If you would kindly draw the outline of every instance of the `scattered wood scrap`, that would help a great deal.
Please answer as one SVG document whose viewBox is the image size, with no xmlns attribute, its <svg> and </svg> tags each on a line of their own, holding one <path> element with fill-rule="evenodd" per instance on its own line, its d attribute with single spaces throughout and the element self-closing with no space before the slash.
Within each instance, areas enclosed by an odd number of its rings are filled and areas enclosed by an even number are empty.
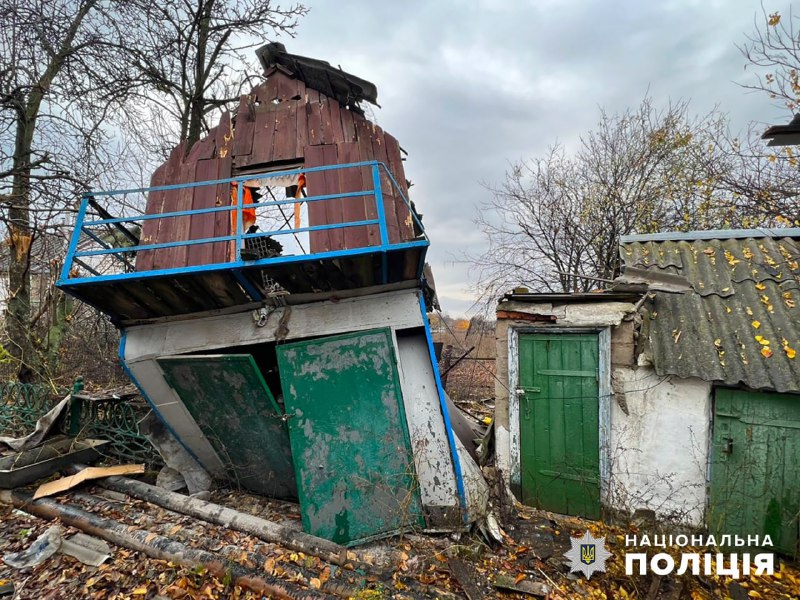
<svg viewBox="0 0 800 600">
<path fill-rule="evenodd" d="M 481 600 L 491 596 L 491 585 L 486 577 L 479 572 L 471 565 L 465 561 L 456 557 L 448 557 L 447 561 L 452 575 L 457 580 L 463 591 L 469 600 Z"/>
<path fill-rule="evenodd" d="M 143 474 L 145 468 L 144 464 L 139 464 L 135 465 L 120 465 L 108 467 L 89 467 L 85 468 L 75 475 L 65 477 L 40 485 L 34 494 L 33 498 L 37 499 L 57 494 L 75 487 L 85 481 L 95 479 L 118 475 L 137 474 Z"/>
<path fill-rule="evenodd" d="M 526 579 L 515 578 L 505 575 L 496 575 L 494 583 L 494 587 L 499 589 L 522 593 L 538 597 L 545 597 L 551 592 L 551 587 L 543 582 L 533 581 Z"/>
</svg>

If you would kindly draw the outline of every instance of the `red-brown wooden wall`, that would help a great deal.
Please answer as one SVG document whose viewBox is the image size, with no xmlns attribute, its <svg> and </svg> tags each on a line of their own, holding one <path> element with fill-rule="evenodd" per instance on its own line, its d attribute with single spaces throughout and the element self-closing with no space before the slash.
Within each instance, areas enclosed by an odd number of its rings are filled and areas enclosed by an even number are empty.
<svg viewBox="0 0 800 600">
<path fill-rule="evenodd" d="M 361 115 L 349 110 L 280 69 L 272 69 L 264 82 L 242 97 L 235 116 L 225 113 L 207 136 L 196 143 L 184 158 L 184 145 L 176 147 L 167 161 L 154 172 L 150 185 L 156 186 L 226 178 L 242 173 L 273 169 L 282 166 L 290 168 L 298 164 L 309 167 L 377 160 L 386 164 L 407 196 L 406 181 L 397 140 Z M 226 211 L 216 213 L 144 221 L 141 244 L 163 243 L 231 234 L 230 217 Z M 215 243 L 139 252 L 136 267 L 139 271 L 224 262 L 229 257 L 230 244 Z M 230 205 L 230 186 L 221 185 L 150 193 L 145 210 L 149 214 Z M 309 226 L 376 218 L 376 207 L 373 195 L 308 203 Z M 368 190 L 373 188 L 371 169 L 361 168 L 307 173 L 307 190 L 310 196 Z M 319 252 L 378 245 L 380 240 L 378 226 L 362 226 L 310 233 L 310 252 Z M 395 243 L 413 239 L 413 224 L 410 211 L 383 172 L 381 178 L 389 241 Z"/>
</svg>

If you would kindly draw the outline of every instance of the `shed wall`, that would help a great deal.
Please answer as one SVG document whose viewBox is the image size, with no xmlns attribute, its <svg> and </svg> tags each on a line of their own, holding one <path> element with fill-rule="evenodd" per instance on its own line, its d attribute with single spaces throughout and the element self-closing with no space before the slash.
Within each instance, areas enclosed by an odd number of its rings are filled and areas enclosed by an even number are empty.
<svg viewBox="0 0 800 600">
<path fill-rule="evenodd" d="M 538 304 L 504 301 L 497 310 L 531 315 L 524 319 L 498 319 L 496 330 L 497 345 L 495 430 L 497 443 L 497 464 L 514 492 L 518 494 L 519 470 L 519 431 L 512 421 L 519 419 L 516 403 L 509 391 L 513 384 L 518 360 L 510 332 L 533 328 L 564 328 L 601 327 L 610 330 L 610 380 L 606 389 L 613 390 L 610 399 L 610 424 L 600 432 L 608 468 L 603 470 L 603 501 L 607 506 L 623 510 L 651 508 L 662 517 L 673 517 L 696 526 L 703 522 L 706 498 L 706 484 L 711 414 L 711 385 L 701 380 L 657 376 L 651 365 L 636 363 L 633 322 L 622 319 L 635 308 L 630 302 L 595 302 L 584 304 Z"/>
</svg>

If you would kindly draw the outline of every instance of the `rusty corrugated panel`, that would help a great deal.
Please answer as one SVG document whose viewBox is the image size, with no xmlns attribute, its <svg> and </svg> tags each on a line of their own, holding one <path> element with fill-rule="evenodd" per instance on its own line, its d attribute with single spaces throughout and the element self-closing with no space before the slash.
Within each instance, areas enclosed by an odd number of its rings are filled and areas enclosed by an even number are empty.
<svg viewBox="0 0 800 600">
<path fill-rule="evenodd" d="M 652 353 L 655 369 L 661 375 L 671 374 L 734 385 L 744 384 L 754 389 L 774 390 L 780 392 L 800 392 L 800 350 L 800 242 L 795 238 L 763 238 L 662 241 L 637 241 L 621 245 L 621 257 L 626 265 L 657 269 L 682 275 L 690 281 L 694 291 L 682 294 L 656 293 L 649 295 L 643 307 L 643 333 Z"/>
</svg>

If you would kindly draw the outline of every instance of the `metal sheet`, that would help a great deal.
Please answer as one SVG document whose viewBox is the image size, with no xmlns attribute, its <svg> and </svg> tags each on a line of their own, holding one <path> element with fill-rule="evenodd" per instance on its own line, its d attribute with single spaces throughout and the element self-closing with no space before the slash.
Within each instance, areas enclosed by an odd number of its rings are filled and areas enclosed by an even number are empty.
<svg viewBox="0 0 800 600">
<path fill-rule="evenodd" d="M 391 330 L 387 328 L 288 344 L 278 347 L 278 361 L 285 398 L 304 528 L 307 532 L 343 544 L 352 544 L 424 524 L 403 403 Z"/>
<path fill-rule="evenodd" d="M 10 489 L 25 485 L 34 481 L 51 475 L 57 471 L 78 463 L 88 463 L 96 461 L 100 456 L 104 445 L 108 444 L 106 440 L 86 439 L 78 441 L 69 438 L 60 441 L 47 443 L 35 448 L 0 458 L 0 488 Z"/>
<path fill-rule="evenodd" d="M 181 399 L 225 465 L 230 479 L 245 488 L 255 492 L 278 498 L 296 498 L 296 489 L 289 438 L 283 412 L 275 401 L 252 356 L 248 354 L 226 355 L 170 356 L 156 359 L 166 380 Z"/>
</svg>

